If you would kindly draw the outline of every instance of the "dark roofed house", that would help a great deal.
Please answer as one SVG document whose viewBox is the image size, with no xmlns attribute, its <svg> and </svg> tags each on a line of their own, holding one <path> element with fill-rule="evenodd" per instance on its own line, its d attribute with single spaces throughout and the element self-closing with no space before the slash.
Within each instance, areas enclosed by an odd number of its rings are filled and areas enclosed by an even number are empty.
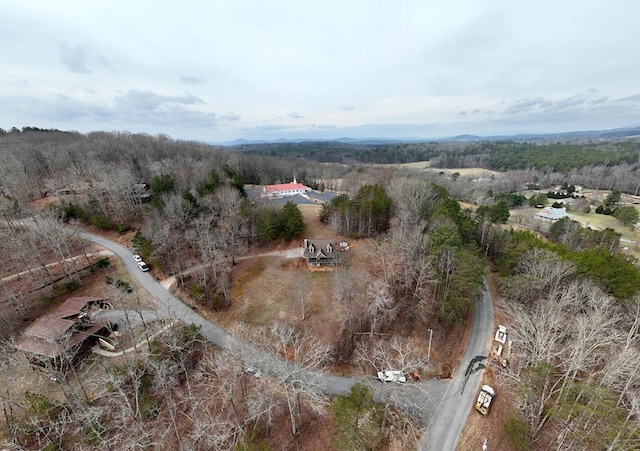
<svg viewBox="0 0 640 451">
<path fill-rule="evenodd" d="M 151 189 L 151 185 L 144 183 L 137 183 L 132 186 L 132 190 L 131 194 L 134 200 L 138 201 L 142 203 L 147 203 L 151 201 L 153 196 Z"/>
<path fill-rule="evenodd" d="M 84 352 L 89 349 L 99 336 L 107 336 L 111 330 L 111 325 L 109 321 L 91 318 L 90 313 L 93 308 L 103 308 L 106 304 L 103 299 L 91 297 L 75 297 L 68 299 L 52 313 L 44 316 L 37 320 L 25 331 L 21 340 L 18 344 L 18 348 L 26 354 L 32 364 L 43 367 L 64 371 L 68 366 L 81 357 Z"/>
<path fill-rule="evenodd" d="M 304 256 L 307 261 L 309 267 L 333 267 L 341 265 L 342 261 L 342 255 L 339 244 L 327 239 L 305 239 L 303 246 Z"/>
</svg>

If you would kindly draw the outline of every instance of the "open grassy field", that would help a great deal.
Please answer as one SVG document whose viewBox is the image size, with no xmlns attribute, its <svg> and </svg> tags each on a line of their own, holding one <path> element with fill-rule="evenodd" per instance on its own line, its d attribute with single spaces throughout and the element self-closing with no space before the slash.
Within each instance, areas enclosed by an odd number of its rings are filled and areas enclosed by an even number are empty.
<svg viewBox="0 0 640 451">
<path fill-rule="evenodd" d="M 399 164 L 379 165 L 377 166 L 388 166 L 400 168 L 421 169 L 436 172 L 443 172 L 447 174 L 452 174 L 456 172 L 463 176 L 491 176 L 498 177 L 502 175 L 500 172 L 482 168 L 432 168 L 429 161 L 419 161 L 417 162 Z"/>
<path fill-rule="evenodd" d="M 459 173 L 462 176 L 481 177 L 488 177 L 492 176 L 497 177 L 501 177 L 502 173 L 495 171 L 482 168 L 426 168 L 429 170 L 436 172 L 443 172 L 447 174 Z"/>
<path fill-rule="evenodd" d="M 568 211 L 572 219 L 580 223 L 585 227 L 590 227 L 599 230 L 610 228 L 622 234 L 620 246 L 622 248 L 627 247 L 625 251 L 634 256 L 640 259 L 640 231 L 636 228 L 625 227 L 612 216 L 597 214 L 592 207 L 591 213 L 587 213 L 577 210 L 572 210 Z M 535 214 L 540 212 L 540 209 L 530 207 L 528 208 L 514 209 L 510 211 L 510 216 L 508 224 L 515 226 L 523 226 L 529 229 L 544 231 L 548 230 L 550 223 L 539 220 L 535 218 Z"/>
</svg>

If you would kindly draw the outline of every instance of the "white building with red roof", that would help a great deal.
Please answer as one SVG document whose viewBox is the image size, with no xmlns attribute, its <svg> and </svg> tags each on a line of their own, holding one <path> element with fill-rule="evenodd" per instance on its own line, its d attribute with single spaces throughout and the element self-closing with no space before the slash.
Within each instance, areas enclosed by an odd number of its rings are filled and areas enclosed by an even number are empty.
<svg viewBox="0 0 640 451">
<path fill-rule="evenodd" d="M 312 189 L 300 183 L 298 183 L 294 177 L 293 182 L 284 184 L 280 184 L 268 185 L 264 186 L 263 190 L 263 194 L 267 197 L 282 197 L 291 196 L 308 193 Z"/>
</svg>

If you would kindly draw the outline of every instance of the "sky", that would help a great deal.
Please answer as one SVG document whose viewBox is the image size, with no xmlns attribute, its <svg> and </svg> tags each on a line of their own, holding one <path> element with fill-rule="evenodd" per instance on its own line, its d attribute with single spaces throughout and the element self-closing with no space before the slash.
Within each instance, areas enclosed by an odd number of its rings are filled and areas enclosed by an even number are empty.
<svg viewBox="0 0 640 451">
<path fill-rule="evenodd" d="M 85 132 L 110 131 L 169 135 L 175 139 L 222 142 L 243 138 L 248 140 L 365 138 L 430 139 L 467 134 L 486 136 L 605 129 L 640 125 L 640 0 L 338 0 L 234 0 L 184 1 L 0 0 L 0 128 L 31 126 Z"/>
</svg>

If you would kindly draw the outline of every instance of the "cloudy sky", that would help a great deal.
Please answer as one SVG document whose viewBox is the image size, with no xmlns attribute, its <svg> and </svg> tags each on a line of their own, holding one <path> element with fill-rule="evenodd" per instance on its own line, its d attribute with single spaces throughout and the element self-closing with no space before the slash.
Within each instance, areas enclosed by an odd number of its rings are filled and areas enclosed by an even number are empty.
<svg viewBox="0 0 640 451">
<path fill-rule="evenodd" d="M 81 131 L 124 130 L 212 142 L 238 139 L 319 138 L 435 138 L 467 133 L 483 135 L 602 129 L 640 125 L 640 1 L 636 0 L 287 0 L 131 1 L 24 0 L 0 2 L 0 128 L 29 126 Z"/>
</svg>

